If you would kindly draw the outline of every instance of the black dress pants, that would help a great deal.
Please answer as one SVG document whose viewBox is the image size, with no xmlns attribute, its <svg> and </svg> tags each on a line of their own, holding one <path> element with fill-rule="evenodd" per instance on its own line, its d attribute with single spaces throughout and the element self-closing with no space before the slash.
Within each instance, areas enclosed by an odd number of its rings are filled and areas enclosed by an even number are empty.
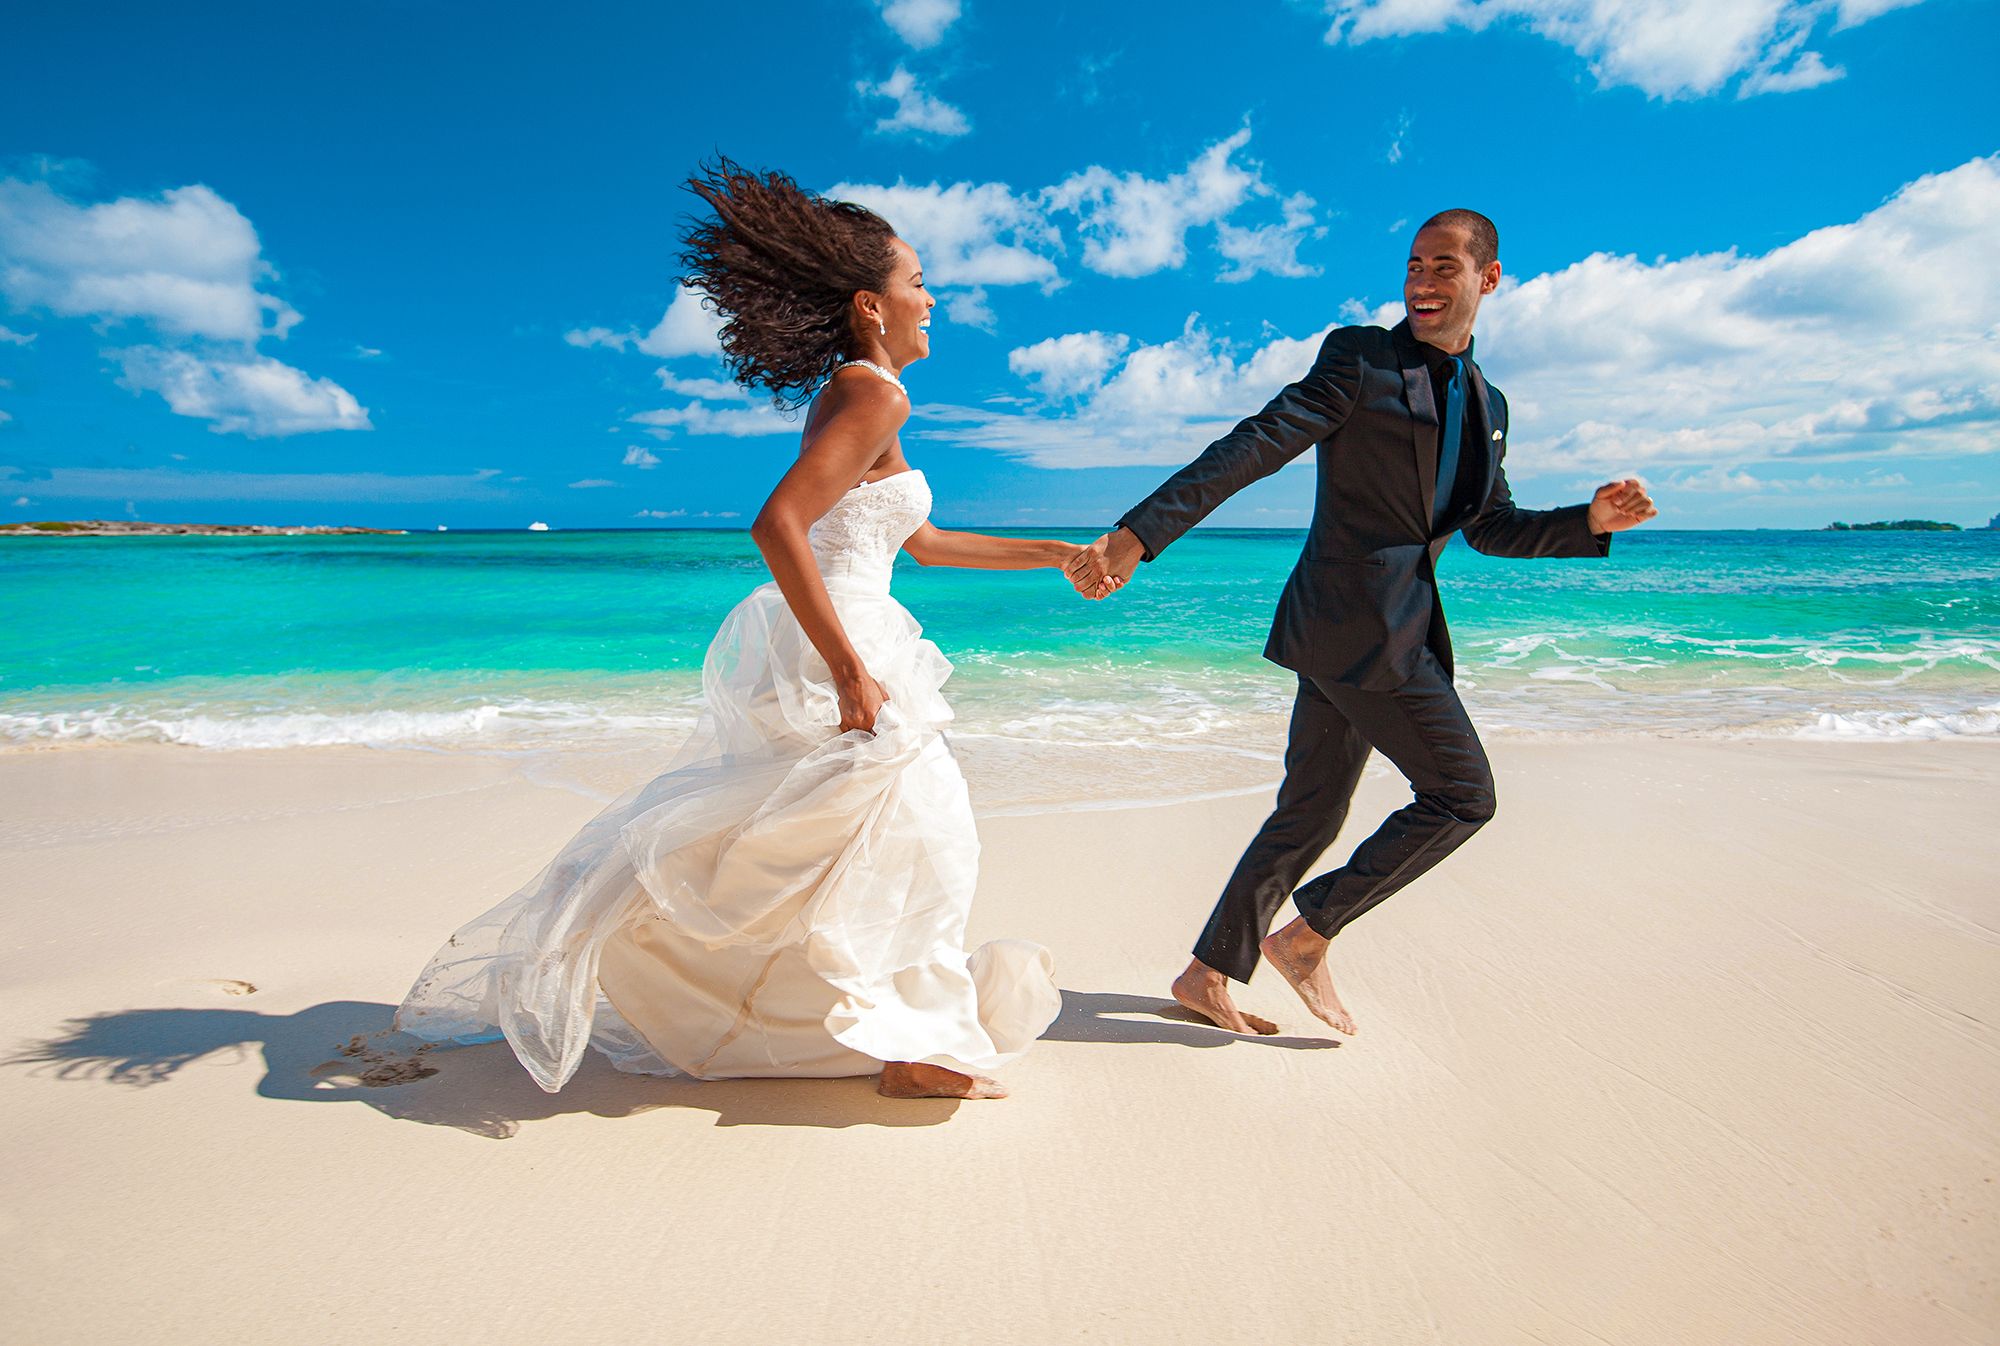
<svg viewBox="0 0 2000 1346">
<path fill-rule="evenodd" d="M 1494 782 L 1484 749 L 1447 673 L 1427 648 L 1413 677 L 1394 689 L 1369 691 L 1300 676 L 1285 756 L 1285 775 L 1274 809 L 1237 865 L 1193 953 L 1201 962 L 1239 981 L 1247 981 L 1260 959 L 1259 944 L 1288 895 L 1313 929 L 1328 937 L 1432 867 L 1494 816 Z M 1371 748 L 1389 758 L 1410 782 L 1415 796 L 1356 848 L 1345 865 L 1294 890 L 1301 877 L 1337 837 Z"/>
</svg>

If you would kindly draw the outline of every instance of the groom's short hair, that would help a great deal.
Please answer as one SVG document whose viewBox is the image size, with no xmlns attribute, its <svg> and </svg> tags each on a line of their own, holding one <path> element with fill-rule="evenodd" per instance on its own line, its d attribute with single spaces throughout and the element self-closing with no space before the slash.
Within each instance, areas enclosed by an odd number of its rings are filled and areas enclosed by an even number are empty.
<svg viewBox="0 0 2000 1346">
<path fill-rule="evenodd" d="M 1469 247 L 1475 265 L 1482 269 L 1497 260 L 1499 247 L 1497 228 L 1492 221 L 1482 214 L 1468 209 L 1454 208 L 1437 213 L 1424 222 L 1419 231 L 1434 227 L 1445 227 L 1463 230 L 1468 235 Z"/>
</svg>

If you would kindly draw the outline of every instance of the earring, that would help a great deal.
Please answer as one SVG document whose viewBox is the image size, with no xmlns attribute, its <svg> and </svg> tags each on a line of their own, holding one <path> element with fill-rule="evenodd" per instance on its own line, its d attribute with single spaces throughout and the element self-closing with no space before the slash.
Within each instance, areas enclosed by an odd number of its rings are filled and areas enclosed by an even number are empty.
<svg viewBox="0 0 2000 1346">
<path fill-rule="evenodd" d="M 886 336 L 886 322 L 882 320 L 878 319 L 878 329 L 880 334 Z"/>
</svg>

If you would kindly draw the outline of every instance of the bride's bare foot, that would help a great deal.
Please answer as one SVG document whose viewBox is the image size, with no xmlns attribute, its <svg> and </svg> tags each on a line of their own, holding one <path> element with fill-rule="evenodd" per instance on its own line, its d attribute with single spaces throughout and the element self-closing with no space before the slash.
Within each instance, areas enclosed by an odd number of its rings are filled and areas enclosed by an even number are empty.
<svg viewBox="0 0 2000 1346">
<path fill-rule="evenodd" d="M 927 1098 L 992 1099 L 1007 1097 L 1006 1087 L 988 1077 L 966 1074 L 929 1064 L 906 1062 L 885 1063 L 878 1085 L 878 1093 L 886 1097 L 906 1099 Z"/>
<path fill-rule="evenodd" d="M 1234 1004 L 1229 992 L 1227 976 L 1196 959 L 1174 982 L 1171 989 L 1173 997 L 1180 1005 L 1228 1031 L 1261 1035 L 1276 1035 L 1280 1029 L 1271 1021 L 1240 1011 Z"/>
<path fill-rule="evenodd" d="M 1351 1036 L 1358 1030 L 1355 1021 L 1339 1000 L 1325 965 L 1325 955 L 1330 941 L 1311 929 L 1302 917 L 1265 938 L 1260 946 L 1264 955 L 1292 986 L 1311 1013 L 1343 1034 Z"/>
</svg>

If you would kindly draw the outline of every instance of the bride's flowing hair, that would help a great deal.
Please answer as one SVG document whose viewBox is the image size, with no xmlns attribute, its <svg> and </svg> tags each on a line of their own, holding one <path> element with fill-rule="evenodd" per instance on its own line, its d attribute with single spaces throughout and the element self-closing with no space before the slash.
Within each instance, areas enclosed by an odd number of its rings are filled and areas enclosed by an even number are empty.
<svg viewBox="0 0 2000 1346">
<path fill-rule="evenodd" d="M 732 376 L 740 384 L 767 388 L 781 409 L 796 409 L 809 401 L 852 348 L 851 301 L 856 291 L 885 289 L 893 264 L 890 224 L 864 207 L 811 194 L 783 173 L 754 173 L 723 157 L 702 166 L 685 185 L 714 212 L 691 223 L 680 258 L 683 285 L 704 295 L 704 304 L 725 317 L 719 338 Z"/>
</svg>

